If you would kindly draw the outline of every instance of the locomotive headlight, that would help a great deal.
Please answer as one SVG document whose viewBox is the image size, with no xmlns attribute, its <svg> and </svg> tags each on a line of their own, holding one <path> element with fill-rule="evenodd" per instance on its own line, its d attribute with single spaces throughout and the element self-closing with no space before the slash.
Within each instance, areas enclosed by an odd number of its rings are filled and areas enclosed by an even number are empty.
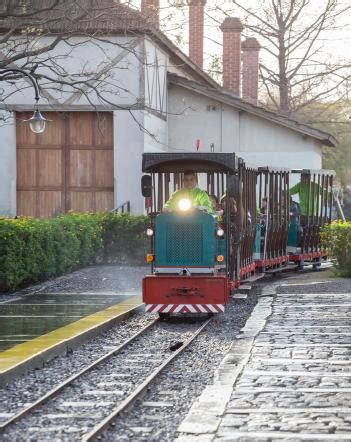
<svg viewBox="0 0 351 442">
<path fill-rule="evenodd" d="M 147 228 L 146 233 L 147 236 L 149 237 L 153 236 L 154 232 L 155 231 L 151 228 Z"/>
<path fill-rule="evenodd" d="M 178 203 L 178 208 L 182 211 L 188 211 L 191 207 L 192 205 L 190 200 L 186 198 L 182 198 Z"/>
<path fill-rule="evenodd" d="M 223 229 L 219 227 L 217 230 L 217 232 L 216 232 L 218 237 L 223 237 L 224 235 L 224 231 Z"/>
</svg>

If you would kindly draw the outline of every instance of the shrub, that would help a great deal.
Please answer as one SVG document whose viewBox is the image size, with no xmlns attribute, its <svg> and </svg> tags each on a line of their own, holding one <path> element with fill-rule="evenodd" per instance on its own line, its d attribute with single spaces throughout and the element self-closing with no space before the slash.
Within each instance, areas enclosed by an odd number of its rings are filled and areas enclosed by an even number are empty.
<svg viewBox="0 0 351 442">
<path fill-rule="evenodd" d="M 94 215 L 88 214 L 71 214 L 49 219 L 37 219 L 26 217 L 15 219 L 0 218 L 0 289 L 13 289 L 22 284 L 45 279 L 76 268 L 81 265 L 85 265 L 93 261 L 97 253 L 101 250 L 103 243 L 103 234 L 100 219 Z"/>
<path fill-rule="evenodd" d="M 147 240 L 144 233 L 148 222 L 147 217 L 122 214 L 102 213 L 98 214 L 88 213 L 73 213 L 48 219 L 36 219 L 28 217 L 23 217 L 16 219 L 0 218 L 0 290 L 9 290 L 30 282 L 40 281 L 95 262 L 97 258 L 106 262 L 132 263 L 143 263 L 147 244 Z"/>
<path fill-rule="evenodd" d="M 126 214 L 117 214 L 107 213 L 101 215 L 103 230 L 103 262 L 118 262 L 122 264 L 140 264 L 145 263 L 145 256 L 147 249 L 148 242 L 145 232 L 149 222 L 148 217 L 144 216 L 133 216 Z"/>
<path fill-rule="evenodd" d="M 341 276 L 351 276 L 351 222 L 346 222 L 336 221 L 323 227 L 321 234 L 323 247 L 327 250 L 335 265 L 336 273 Z"/>
</svg>

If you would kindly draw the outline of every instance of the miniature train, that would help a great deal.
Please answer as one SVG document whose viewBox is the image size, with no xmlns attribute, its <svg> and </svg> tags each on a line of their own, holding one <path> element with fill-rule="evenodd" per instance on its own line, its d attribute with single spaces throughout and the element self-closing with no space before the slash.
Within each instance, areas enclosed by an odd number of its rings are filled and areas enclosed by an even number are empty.
<svg viewBox="0 0 351 442">
<path fill-rule="evenodd" d="M 311 263 L 315 269 L 326 257 L 320 245 L 320 229 L 323 224 L 331 221 L 333 199 L 332 190 L 334 172 L 323 170 L 292 170 L 280 168 L 259 168 L 249 167 L 233 153 L 148 153 L 143 155 L 143 172 L 147 174 L 142 177 L 142 190 L 151 224 L 146 232 L 150 239 L 150 249 L 146 259 L 151 265 L 151 274 L 143 279 L 143 301 L 147 312 L 155 312 L 164 317 L 174 314 L 210 314 L 224 312 L 230 294 L 244 281 L 257 279 L 267 273 L 279 272 L 289 269 L 300 269 Z M 203 180 L 199 187 L 205 187 L 213 202 L 213 208 L 196 207 L 183 197 L 172 210 L 164 210 L 171 195 L 183 188 L 185 173 L 190 170 Z M 299 193 L 301 202 L 291 201 L 292 192 Z M 298 182 L 291 188 L 289 183 L 292 179 Z"/>
</svg>

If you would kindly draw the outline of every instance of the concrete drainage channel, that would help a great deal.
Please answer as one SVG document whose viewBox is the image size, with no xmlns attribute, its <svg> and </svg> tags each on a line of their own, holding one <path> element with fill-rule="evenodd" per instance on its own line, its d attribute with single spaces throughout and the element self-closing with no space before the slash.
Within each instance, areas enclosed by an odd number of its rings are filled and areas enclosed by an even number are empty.
<svg viewBox="0 0 351 442">
<path fill-rule="evenodd" d="M 3 347 L 0 356 L 0 386 L 29 370 L 42 367 L 52 359 L 69 352 L 137 312 L 143 310 L 140 296 L 124 296 L 112 294 L 92 294 L 86 293 L 80 294 L 46 293 L 44 294 L 31 294 L 0 305 L 2 320 L 0 328 L 0 339 Z"/>
</svg>

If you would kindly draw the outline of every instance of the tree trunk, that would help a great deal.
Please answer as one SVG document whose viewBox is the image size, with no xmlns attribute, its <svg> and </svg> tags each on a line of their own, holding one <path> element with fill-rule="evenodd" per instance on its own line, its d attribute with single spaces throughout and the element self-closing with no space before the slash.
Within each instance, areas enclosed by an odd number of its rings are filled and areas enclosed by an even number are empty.
<svg viewBox="0 0 351 442">
<path fill-rule="evenodd" d="M 286 54 L 285 41 L 284 30 L 280 29 L 279 32 L 279 94 L 280 112 L 285 115 L 289 115 L 290 111 L 289 100 L 289 84 L 286 71 Z"/>
</svg>

